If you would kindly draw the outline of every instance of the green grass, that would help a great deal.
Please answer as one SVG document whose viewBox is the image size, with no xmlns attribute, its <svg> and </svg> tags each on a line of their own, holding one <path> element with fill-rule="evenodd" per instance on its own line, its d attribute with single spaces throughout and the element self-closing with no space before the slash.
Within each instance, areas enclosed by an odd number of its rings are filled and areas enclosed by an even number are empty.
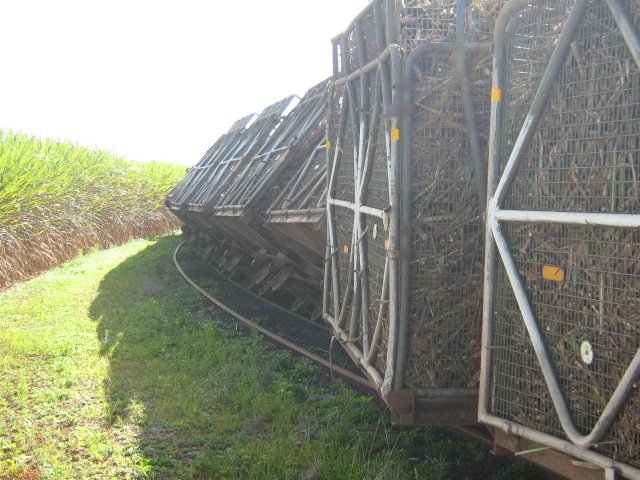
<svg viewBox="0 0 640 480">
<path fill-rule="evenodd" d="M 0 294 L 0 479 L 80 479 L 139 478 L 170 479 L 359 479 L 535 478 L 529 469 L 498 463 L 478 447 L 450 438 L 435 430 L 394 430 L 372 398 L 359 396 L 340 384 L 332 383 L 313 366 L 220 319 L 193 290 L 181 282 L 171 262 L 171 253 L 180 239 L 170 235 L 155 242 L 139 240 L 112 249 L 92 252 Z"/>
<path fill-rule="evenodd" d="M 120 243 L 134 237 L 156 235 L 175 227 L 177 223 L 162 205 L 165 195 L 184 175 L 184 167 L 153 162 L 143 163 L 131 162 L 102 151 L 85 148 L 63 142 L 39 139 L 22 134 L 0 131 L 0 288 L 56 265 L 95 245 L 105 246 Z"/>
</svg>

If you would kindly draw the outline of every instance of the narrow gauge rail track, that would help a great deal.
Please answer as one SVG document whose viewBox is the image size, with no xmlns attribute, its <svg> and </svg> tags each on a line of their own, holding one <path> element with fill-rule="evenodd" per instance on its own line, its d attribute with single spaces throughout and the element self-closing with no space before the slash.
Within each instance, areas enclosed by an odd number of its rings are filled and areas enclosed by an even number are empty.
<svg viewBox="0 0 640 480">
<path fill-rule="evenodd" d="M 234 302 L 235 309 L 216 298 L 199 285 L 186 271 L 180 263 L 178 257 L 185 242 L 181 242 L 173 253 L 173 261 L 178 271 L 186 282 L 221 310 L 249 328 L 258 332 L 278 345 L 308 359 L 330 371 L 331 375 L 338 377 L 351 387 L 362 393 L 377 395 L 375 387 L 365 378 L 347 369 L 350 365 L 354 369 L 345 352 L 340 347 L 333 351 L 323 348 L 323 342 L 331 338 L 330 331 L 323 326 L 259 297 L 219 274 L 220 286 L 226 289 L 230 296 L 241 299 Z M 266 319 L 260 324 L 246 316 L 253 313 Z M 210 270 L 214 277 L 219 276 L 215 270 Z"/>
<path fill-rule="evenodd" d="M 326 327 L 288 310 L 255 294 L 220 274 L 213 268 L 207 270 L 230 295 L 236 298 L 235 309 L 216 298 L 199 285 L 180 264 L 179 253 L 186 243 L 182 241 L 173 253 L 173 262 L 180 275 L 187 283 L 221 310 L 251 329 L 256 331 L 274 343 L 314 362 L 345 382 L 349 386 L 362 393 L 379 396 L 379 392 L 366 378 L 354 373 L 355 367 L 346 353 L 340 348 L 333 352 L 322 347 L 322 341 L 331 338 L 331 333 Z M 493 447 L 492 437 L 481 427 L 469 427 L 449 426 L 442 428 L 451 433 L 489 448 Z M 245 315 L 251 315 L 257 312 L 267 319 L 262 326 Z M 282 334 L 270 330 L 266 325 Z M 237 310 L 244 309 L 244 314 Z M 337 361 L 344 366 L 336 365 Z"/>
</svg>

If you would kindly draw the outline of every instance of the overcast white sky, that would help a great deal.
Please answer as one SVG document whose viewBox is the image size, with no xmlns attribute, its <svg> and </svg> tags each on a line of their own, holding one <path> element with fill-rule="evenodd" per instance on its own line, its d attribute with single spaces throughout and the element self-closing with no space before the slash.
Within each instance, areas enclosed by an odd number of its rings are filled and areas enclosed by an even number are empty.
<svg viewBox="0 0 640 480">
<path fill-rule="evenodd" d="M 346 28 L 351 19 L 366 5 L 367 0 L 239 0 L 235 1 L 159 0 L 1 0 L 0 40 L 3 71 L 0 77 L 0 128 L 9 129 L 101 148 L 134 160 L 158 160 L 189 164 L 195 163 L 212 143 L 237 119 L 292 93 L 302 95 L 305 90 L 331 74 L 331 38 Z"/>
</svg>

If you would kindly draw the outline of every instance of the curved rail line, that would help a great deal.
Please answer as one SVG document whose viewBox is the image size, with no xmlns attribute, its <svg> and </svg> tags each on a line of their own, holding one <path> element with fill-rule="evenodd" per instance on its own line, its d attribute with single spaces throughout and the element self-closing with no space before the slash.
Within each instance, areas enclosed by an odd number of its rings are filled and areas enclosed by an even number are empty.
<svg viewBox="0 0 640 480">
<path fill-rule="evenodd" d="M 316 363 L 341 379 L 347 384 L 361 393 L 371 394 L 379 397 L 380 393 L 368 380 L 340 367 L 261 326 L 252 321 L 214 297 L 201 287 L 187 274 L 178 261 L 178 253 L 186 242 L 182 241 L 173 252 L 173 262 L 179 273 L 186 282 L 221 310 L 239 321 L 249 328 L 257 331 L 268 339 L 281 346 Z M 491 436 L 475 428 L 454 426 L 443 427 L 443 429 L 453 434 L 481 444 L 488 448 L 493 446 Z M 317 327 L 322 327 L 301 316 L 289 311 L 278 305 L 254 294 L 241 286 L 231 282 L 246 294 L 281 310 Z M 327 329 L 327 334 L 331 333 Z"/>
<path fill-rule="evenodd" d="M 187 274 L 178 261 L 178 254 L 180 250 L 185 244 L 184 240 L 178 245 L 173 254 L 173 261 L 178 271 L 185 281 L 222 311 L 231 316 L 245 325 L 249 328 L 257 331 L 262 335 L 277 344 L 320 365 L 329 371 L 333 375 L 337 376 L 350 386 L 363 393 L 378 395 L 376 388 L 366 379 L 335 365 L 330 361 L 323 358 L 301 347 L 252 321 L 215 298 L 202 288 Z"/>
</svg>

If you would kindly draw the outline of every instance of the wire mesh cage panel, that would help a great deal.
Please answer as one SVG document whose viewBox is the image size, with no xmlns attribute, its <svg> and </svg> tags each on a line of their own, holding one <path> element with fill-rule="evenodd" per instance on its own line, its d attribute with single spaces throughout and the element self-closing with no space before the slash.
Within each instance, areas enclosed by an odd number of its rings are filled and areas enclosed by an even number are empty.
<svg viewBox="0 0 640 480">
<path fill-rule="evenodd" d="M 491 57 L 487 50 L 467 54 L 464 59 L 455 59 L 460 49 L 439 51 L 428 48 L 412 66 L 411 97 L 413 112 L 411 123 L 411 151 L 411 223 L 408 307 L 409 341 L 404 382 L 406 387 L 415 388 L 471 389 L 475 393 L 479 376 L 479 337 L 481 318 L 482 280 L 484 181 L 484 156 L 488 126 Z M 465 112 L 465 100 L 469 110 Z"/>
<path fill-rule="evenodd" d="M 252 200 L 252 205 L 262 213 L 272 210 L 283 210 L 315 207 L 325 185 L 317 185 L 326 167 L 318 168 L 318 159 L 323 158 L 326 130 L 326 98 L 329 80 L 325 79 L 308 90 L 297 106 L 289 113 L 280 127 L 252 160 L 243 175 L 249 179 L 262 180 L 240 198 L 241 204 Z M 311 198 L 307 199 L 307 194 L 314 195 L 316 199 L 313 204 Z M 271 175 L 272 182 L 266 180 Z"/>
<path fill-rule="evenodd" d="M 321 209 L 324 213 L 326 186 L 326 157 L 325 150 L 327 146 L 325 133 L 323 130 L 321 140 L 316 144 L 310 144 L 308 148 L 304 148 L 302 153 L 298 156 L 297 162 L 292 164 L 286 173 L 282 175 L 282 180 L 270 190 L 271 198 L 276 198 L 268 209 L 269 215 L 284 214 L 288 212 L 316 211 Z M 324 131 L 326 125 L 321 125 Z"/>
<path fill-rule="evenodd" d="M 290 249 L 305 261 L 322 271 L 326 242 L 325 204 L 326 186 L 326 138 L 323 131 L 321 142 L 303 150 L 307 156 L 299 155 L 296 162 L 291 164 L 287 170 L 280 175 L 279 182 L 272 188 L 267 200 L 275 199 L 266 213 L 266 226 L 277 238 L 277 243 L 286 249 Z"/>
<path fill-rule="evenodd" d="M 265 108 L 259 116 L 246 117 L 234 123 L 229 132 L 220 138 L 175 191 L 180 195 L 171 195 L 168 201 L 189 226 L 184 237 L 198 243 L 209 259 L 223 273 L 247 284 L 260 293 L 270 297 L 281 296 L 287 307 L 298 309 L 303 307 L 306 313 L 311 315 L 321 296 L 322 270 L 317 266 L 313 269 L 296 265 L 296 261 L 288 258 L 274 240 L 262 227 L 264 211 L 273 200 L 279 182 L 287 182 L 276 174 L 292 175 L 295 163 L 308 156 L 318 145 L 325 134 L 324 119 L 325 98 L 328 81 L 324 80 L 312 88 L 301 102 L 296 104 L 296 97 L 289 96 Z M 216 209 L 216 201 L 229 209 Z M 224 201 L 234 201 L 230 206 Z M 285 290 L 288 295 L 280 295 Z"/>
<path fill-rule="evenodd" d="M 472 42 L 484 42 L 491 37 L 493 26 L 499 10 L 506 0 L 499 0 L 483 2 L 475 1 L 447 0 L 376 0 L 370 2 L 351 23 L 344 32 L 333 38 L 334 78 L 345 76 L 379 56 L 390 44 L 398 44 L 407 52 L 423 44 L 461 41 Z M 456 22 L 460 21 L 457 11 L 464 11 L 465 15 L 461 22 L 461 28 L 456 28 Z"/>
<path fill-rule="evenodd" d="M 326 136 L 326 109 L 327 97 L 330 80 L 326 79 L 311 89 L 304 97 L 314 97 L 317 101 L 317 111 L 321 114 L 315 126 L 305 138 L 301 140 L 295 150 L 295 156 L 288 161 L 286 170 L 282 172 L 278 180 L 271 189 L 263 202 L 270 217 L 291 214 L 288 212 L 301 212 L 305 210 L 316 213 L 320 208 L 324 211 L 326 191 L 326 157 L 325 150 L 328 146 Z"/>
<path fill-rule="evenodd" d="M 289 160 L 287 168 L 282 172 L 261 203 L 269 206 L 266 213 L 266 227 L 279 237 L 279 244 L 288 246 L 306 261 L 319 268 L 323 268 L 326 240 L 326 229 L 325 225 L 327 176 L 326 171 L 326 118 L 323 114 L 323 120 L 305 144 L 298 149 L 294 157 Z M 323 106 L 326 105 L 326 89 L 323 93 Z M 317 141 L 319 135 L 321 140 Z"/>
<path fill-rule="evenodd" d="M 265 228 L 268 208 L 285 190 L 303 162 L 317 156 L 320 142 L 325 137 L 325 109 L 328 80 L 324 80 L 311 88 L 284 118 L 256 153 L 242 162 L 234 173 L 235 178 L 217 192 L 217 202 L 213 208 L 212 214 L 215 221 L 223 224 L 226 231 L 232 233 L 234 240 L 241 244 L 251 262 L 258 269 L 251 274 L 251 285 L 261 292 L 275 291 L 283 287 L 295 296 L 304 296 L 310 304 L 319 302 L 323 274 L 320 262 L 324 253 L 324 242 L 318 246 L 319 253 L 306 243 L 296 244 L 290 236 L 299 230 L 285 229 L 284 234 L 276 229 Z M 291 282 L 280 282 L 281 275 L 297 280 L 297 284 Z M 306 289 L 306 295 L 301 295 L 299 286 L 307 284 L 314 286 Z M 317 233 L 314 240 L 318 242 Z"/>
<path fill-rule="evenodd" d="M 508 426 L 525 436 L 599 465 L 617 468 L 626 476 L 640 479 L 640 395 L 634 385 L 640 374 L 640 263 L 640 200 L 638 196 L 640 133 L 640 10 L 634 1 L 590 1 L 514 2 L 497 29 L 493 96 L 494 106 L 491 189 L 495 190 L 488 210 L 487 277 L 485 296 L 481 419 L 489 424 Z"/>
<path fill-rule="evenodd" d="M 329 294 L 325 307 L 325 316 L 372 378 L 377 381 L 397 423 L 474 423 L 480 365 L 479 336 L 481 319 L 483 230 L 482 223 L 486 178 L 484 157 L 488 127 L 491 58 L 489 46 L 491 26 L 499 8 L 458 2 L 408 2 L 394 4 L 394 16 L 385 18 L 386 23 L 393 23 L 409 53 L 394 66 L 382 60 L 363 65 L 335 83 L 329 98 L 329 139 L 337 148 L 331 157 L 329 238 L 331 279 L 326 284 Z M 388 88 L 387 79 L 396 77 L 402 92 Z"/>
<path fill-rule="evenodd" d="M 328 120 L 329 163 L 328 210 L 329 249 L 327 261 L 325 316 L 343 341 L 350 345 L 352 355 L 358 359 L 380 385 L 385 368 L 388 322 L 389 285 L 384 279 L 389 269 L 386 251 L 389 233 L 388 213 L 396 195 L 389 187 L 389 177 L 394 178 L 397 165 L 391 158 L 392 143 L 391 128 L 397 129 L 397 120 L 384 115 L 390 112 L 393 100 L 392 75 L 400 76 L 401 68 L 399 51 L 392 47 L 354 73 L 333 83 L 329 93 Z"/>
<path fill-rule="evenodd" d="M 399 44 L 408 50 L 412 50 L 418 46 L 427 43 L 433 43 L 454 42 L 458 39 L 463 39 L 467 42 L 485 42 L 491 38 L 496 17 L 506 0 L 479 1 L 441 0 L 405 0 L 397 4 L 399 12 L 396 18 Z M 464 19 L 458 16 L 458 11 L 465 11 Z M 463 21 L 460 29 L 456 25 L 456 21 Z"/>
<path fill-rule="evenodd" d="M 217 149 L 214 155 L 203 166 L 198 177 L 190 180 L 192 184 L 188 196 L 183 199 L 179 215 L 188 223 L 196 226 L 203 232 L 220 243 L 224 240 L 238 250 L 236 263 L 239 264 L 253 261 L 247 253 L 253 250 L 256 242 L 267 248 L 272 247 L 258 236 L 241 236 L 239 230 L 244 232 L 243 226 L 217 218 L 211 214 L 213 200 L 221 191 L 225 191 L 236 177 L 246 158 L 250 158 L 265 142 L 269 136 L 282 120 L 282 115 L 294 100 L 294 96 L 289 96 L 267 107 L 244 128 L 240 130 L 233 129 L 242 124 L 242 120 L 234 124 L 231 131 L 238 133 L 228 134 L 230 141 L 225 143 L 224 148 Z"/>
</svg>

